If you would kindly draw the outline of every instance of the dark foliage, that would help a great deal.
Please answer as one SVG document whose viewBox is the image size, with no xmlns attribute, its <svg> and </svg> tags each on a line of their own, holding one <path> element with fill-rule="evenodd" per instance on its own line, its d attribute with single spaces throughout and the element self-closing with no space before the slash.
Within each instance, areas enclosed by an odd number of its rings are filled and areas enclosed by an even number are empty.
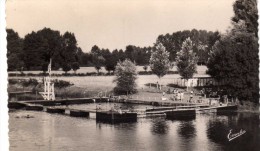
<svg viewBox="0 0 260 151">
<path fill-rule="evenodd" d="M 224 36 L 217 42 L 213 48 L 208 64 L 208 73 L 217 80 L 225 82 L 225 89 L 229 95 L 236 97 L 240 100 L 248 100 L 259 104 L 259 78 L 258 71 L 259 67 L 258 44 L 258 37 L 256 36 L 257 30 L 257 21 L 258 17 L 256 13 L 257 11 L 256 4 L 255 0 L 244 1 L 246 0 L 237 0 L 234 4 L 234 9 L 235 15 L 232 19 L 234 22 L 234 26 L 232 30 Z M 244 21 L 244 24 L 239 21 Z"/>
<path fill-rule="evenodd" d="M 8 71 L 15 71 L 13 70 L 21 71 L 24 66 L 23 57 L 24 57 L 23 52 L 23 39 L 19 37 L 18 33 L 11 29 L 7 29 L 7 42 L 8 40 L 7 47 L 7 55 Z"/>
<path fill-rule="evenodd" d="M 166 49 L 166 51 L 170 52 L 170 58 L 169 56 L 170 61 L 175 61 L 177 52 L 181 51 L 183 41 L 189 37 L 190 37 L 192 41 L 194 44 L 193 49 L 196 54 L 197 55 L 199 60 L 198 61 L 199 64 L 205 64 L 207 61 L 209 56 L 208 55 L 211 49 L 214 44 L 220 37 L 220 36 L 219 32 L 214 32 L 203 30 L 198 30 L 194 29 L 192 30 L 187 30 L 175 32 L 171 34 L 161 35 L 159 35 L 156 41 L 157 43 L 159 42 L 163 44 L 163 45 Z"/>
<path fill-rule="evenodd" d="M 113 82 L 116 82 L 116 87 L 114 88 L 114 92 L 117 94 L 129 94 L 136 93 L 137 91 L 136 86 L 137 88 L 136 82 L 137 76 L 135 64 L 130 61 L 131 60 L 126 59 L 125 61 L 121 62 L 121 61 L 117 64 L 115 72 L 116 77 L 115 78 Z"/>
<path fill-rule="evenodd" d="M 74 72 L 76 73 L 76 72 L 80 67 L 78 62 L 73 62 L 71 66 Z"/>
<path fill-rule="evenodd" d="M 71 65 L 67 63 L 63 63 L 62 68 L 62 69 L 65 73 L 66 75 L 67 73 L 67 72 L 71 70 Z"/>
<path fill-rule="evenodd" d="M 54 86 L 58 88 L 63 88 L 68 87 L 72 85 L 74 85 L 70 83 L 70 82 L 62 80 L 58 80 L 56 79 L 52 82 L 54 82 Z"/>
<path fill-rule="evenodd" d="M 29 80 L 21 79 L 9 79 L 8 82 L 10 84 L 19 84 L 23 86 L 23 87 L 34 86 L 38 85 L 39 83 L 36 79 L 32 79 L 30 78 Z"/>
<path fill-rule="evenodd" d="M 258 16 L 257 1 L 255 0 L 235 0 L 237 1 L 233 4 L 233 8 L 235 15 L 232 19 L 233 22 L 238 23 L 241 21 L 244 21 L 246 27 L 246 31 L 252 33 L 254 33 L 257 38 L 258 34 Z"/>
<path fill-rule="evenodd" d="M 249 100 L 257 102 L 259 101 L 259 86 L 258 69 L 259 65 L 258 48 L 257 38 L 256 38 L 250 34 L 244 33 L 233 33 L 228 36 L 221 39 L 216 45 L 207 66 L 208 66 L 208 72 L 206 72 L 219 81 L 224 80 L 226 85 L 227 92 L 235 97 L 237 97 L 241 100 Z"/>
</svg>

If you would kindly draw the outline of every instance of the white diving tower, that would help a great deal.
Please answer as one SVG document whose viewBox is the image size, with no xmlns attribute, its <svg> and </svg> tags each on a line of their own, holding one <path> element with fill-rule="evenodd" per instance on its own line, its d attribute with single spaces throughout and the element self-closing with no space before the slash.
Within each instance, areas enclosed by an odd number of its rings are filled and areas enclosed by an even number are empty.
<svg viewBox="0 0 260 151">
<path fill-rule="evenodd" d="M 51 79 L 51 65 L 52 61 L 50 58 L 50 62 L 48 66 L 48 70 L 49 76 L 45 77 L 44 78 L 44 92 L 39 92 L 42 96 L 44 99 L 45 100 L 55 100 L 54 85 L 54 84 Z"/>
</svg>

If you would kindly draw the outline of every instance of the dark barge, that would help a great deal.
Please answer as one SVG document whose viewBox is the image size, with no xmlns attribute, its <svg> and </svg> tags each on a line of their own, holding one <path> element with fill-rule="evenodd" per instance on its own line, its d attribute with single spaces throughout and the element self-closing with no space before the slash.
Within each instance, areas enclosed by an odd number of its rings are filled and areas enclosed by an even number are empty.
<svg viewBox="0 0 260 151">
<path fill-rule="evenodd" d="M 66 109 L 62 108 L 48 107 L 46 110 L 46 112 L 50 113 L 54 113 L 65 114 L 65 110 Z"/>
<path fill-rule="evenodd" d="M 133 113 L 125 112 L 121 113 L 114 111 L 102 111 L 104 112 L 100 111 L 102 112 L 96 112 L 96 121 L 99 122 L 115 123 L 126 122 L 136 122 L 137 120 L 137 113 Z"/>
<path fill-rule="evenodd" d="M 71 109 L 70 112 L 70 116 L 75 117 L 89 117 L 89 112 L 81 110 L 75 110 Z"/>
<path fill-rule="evenodd" d="M 196 110 L 194 109 L 180 109 L 178 110 L 174 110 L 165 112 L 166 114 L 166 118 L 172 120 L 190 120 L 195 119 L 196 115 Z"/>
</svg>

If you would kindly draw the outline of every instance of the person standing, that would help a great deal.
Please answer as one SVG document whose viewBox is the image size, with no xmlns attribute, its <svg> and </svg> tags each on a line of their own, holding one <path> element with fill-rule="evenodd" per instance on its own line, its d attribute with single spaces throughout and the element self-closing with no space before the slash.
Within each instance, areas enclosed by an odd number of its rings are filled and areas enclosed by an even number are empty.
<svg viewBox="0 0 260 151">
<path fill-rule="evenodd" d="M 193 98 L 193 91 L 191 91 L 190 94 L 190 98 L 189 102 L 191 103 L 191 102 Z"/>
<path fill-rule="evenodd" d="M 181 95 L 181 101 L 183 101 L 184 97 L 184 92 L 182 91 L 180 95 Z"/>
<path fill-rule="evenodd" d="M 181 95 L 179 91 L 177 94 L 177 97 L 178 101 L 181 101 Z"/>
</svg>

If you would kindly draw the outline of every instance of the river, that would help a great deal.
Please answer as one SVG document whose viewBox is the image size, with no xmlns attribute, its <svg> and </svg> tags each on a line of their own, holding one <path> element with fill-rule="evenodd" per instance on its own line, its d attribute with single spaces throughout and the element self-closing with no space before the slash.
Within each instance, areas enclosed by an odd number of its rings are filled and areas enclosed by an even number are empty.
<svg viewBox="0 0 260 151">
<path fill-rule="evenodd" d="M 177 151 L 219 151 L 223 150 L 240 151 L 256 151 L 260 150 L 260 130 L 259 115 L 250 113 L 239 113 L 228 115 L 204 114 L 197 114 L 195 119 L 183 121 L 175 120 L 169 120 L 164 117 L 142 118 L 138 118 L 137 122 L 133 123 L 110 124 L 102 123 L 97 123 L 93 117 L 87 118 L 77 118 L 63 115 L 51 114 L 44 112 L 39 112 L 19 110 L 9 112 L 9 129 L 10 151 L 89 151 L 95 151 L 99 150 L 108 151 L 159 151 L 168 151 L 172 150 Z M 237 133 L 241 130 L 246 132 L 244 134 L 230 141 L 226 138 L 232 128 L 232 135 Z M 27 115 L 31 115 L 35 118 L 20 118 Z"/>
</svg>

